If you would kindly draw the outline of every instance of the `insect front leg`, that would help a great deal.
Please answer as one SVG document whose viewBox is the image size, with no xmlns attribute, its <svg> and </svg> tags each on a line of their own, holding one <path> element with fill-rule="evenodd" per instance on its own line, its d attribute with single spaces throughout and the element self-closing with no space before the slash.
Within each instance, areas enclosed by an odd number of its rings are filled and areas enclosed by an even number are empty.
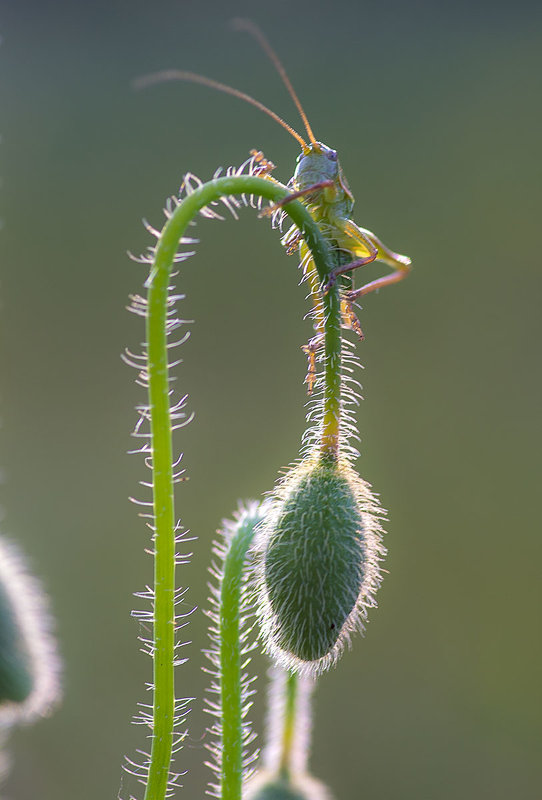
<svg viewBox="0 0 542 800">
<path fill-rule="evenodd" d="M 281 239 L 281 244 L 286 250 L 286 255 L 292 255 L 298 251 L 300 246 L 303 241 L 303 238 L 301 233 L 295 225 L 292 225 L 288 231 Z"/>
<path fill-rule="evenodd" d="M 272 171 L 276 168 L 276 165 L 271 161 L 265 158 L 263 151 L 253 149 L 249 150 L 254 162 L 253 174 L 259 177 L 268 177 Z"/>
<path fill-rule="evenodd" d="M 264 209 L 259 215 L 261 217 L 268 216 L 276 212 L 277 210 L 293 200 L 313 194 L 318 191 L 334 186 L 334 182 L 331 180 L 326 180 L 312 185 L 304 189 L 292 193 L 286 197 Z"/>
</svg>

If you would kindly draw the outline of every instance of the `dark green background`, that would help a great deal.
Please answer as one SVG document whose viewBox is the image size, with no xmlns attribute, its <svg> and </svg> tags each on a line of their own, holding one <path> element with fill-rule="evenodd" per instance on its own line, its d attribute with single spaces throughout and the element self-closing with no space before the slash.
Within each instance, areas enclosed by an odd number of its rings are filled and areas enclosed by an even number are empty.
<svg viewBox="0 0 542 800">
<path fill-rule="evenodd" d="M 366 398 L 359 412 L 363 454 L 358 466 L 390 510 L 388 575 L 365 637 L 319 685 L 315 713 L 314 768 L 341 800 L 539 800 L 541 781 L 540 502 L 540 256 L 542 15 L 539 4 L 424 2 L 176 2 L 2 2 L 0 63 L 2 334 L 1 394 L 4 531 L 20 543 L 52 597 L 66 670 L 64 704 L 52 719 L 15 735 L 10 797 L 91 800 L 117 796 L 122 755 L 143 745 L 142 730 L 129 725 L 151 665 L 138 651 L 131 593 L 151 580 L 147 532 L 127 498 L 145 475 L 140 460 L 125 455 L 141 391 L 118 356 L 125 344 L 136 350 L 143 327 L 123 310 L 129 293 L 140 291 L 145 272 L 125 256 L 150 242 L 139 221 L 143 215 L 159 226 L 164 197 L 175 192 L 186 170 L 208 178 L 218 165 L 238 164 L 257 146 L 278 165 L 276 177 L 289 179 L 298 147 L 274 122 L 234 99 L 181 83 L 134 93 L 129 81 L 151 70 L 175 67 L 202 72 L 249 91 L 299 127 L 294 108 L 269 63 L 248 37 L 228 31 L 229 17 L 249 14 L 262 25 L 286 63 L 319 139 L 337 148 L 357 202 L 354 219 L 415 261 L 409 281 L 365 299 L 361 320 L 367 339 L 360 347 Z M 201 223 L 198 255 L 184 266 L 178 286 L 188 296 L 182 312 L 195 322 L 177 388 L 188 393 L 197 418 L 178 438 L 191 480 L 178 489 L 178 508 L 197 538 L 193 566 L 178 575 L 194 604 L 205 605 L 207 564 L 214 530 L 240 499 L 270 490 L 279 468 L 296 457 L 303 426 L 305 359 L 299 348 L 311 334 L 295 258 L 288 259 L 267 224 L 246 211 L 240 223 Z M 188 631 L 190 663 L 178 670 L 179 694 L 196 695 L 189 743 L 179 758 L 179 768 L 190 768 L 184 797 L 201 798 L 206 777 L 200 646 L 207 644 L 200 611 Z"/>
</svg>

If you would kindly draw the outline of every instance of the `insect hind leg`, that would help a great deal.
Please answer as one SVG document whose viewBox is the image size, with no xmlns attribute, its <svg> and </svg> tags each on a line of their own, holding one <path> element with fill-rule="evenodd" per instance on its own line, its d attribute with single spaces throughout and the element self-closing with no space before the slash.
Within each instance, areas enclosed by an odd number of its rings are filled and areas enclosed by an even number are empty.
<svg viewBox="0 0 542 800">
<path fill-rule="evenodd" d="M 370 243 L 377 251 L 376 259 L 383 262 L 394 269 L 392 273 L 372 281 L 364 285 L 358 289 L 352 290 L 347 295 L 349 300 L 353 302 L 360 297 L 384 287 L 400 281 L 407 276 L 411 268 L 411 260 L 406 256 L 394 252 L 381 242 L 376 235 L 369 231 L 364 229 L 358 229 L 358 234 L 366 241 Z"/>
<path fill-rule="evenodd" d="M 365 337 L 358 318 L 354 310 L 353 303 L 348 292 L 341 300 L 341 322 L 344 329 L 352 331 L 357 335 L 360 341 L 364 341 Z"/>
<path fill-rule="evenodd" d="M 324 294 L 327 294 L 334 284 L 339 276 L 347 273 L 371 263 L 377 259 L 378 255 L 378 251 L 376 247 L 374 247 L 368 256 L 360 258 L 348 263 L 335 268 L 331 271 L 328 282 L 324 287 Z"/>
<path fill-rule="evenodd" d="M 325 341 L 325 334 L 321 332 L 312 337 L 307 344 L 302 346 L 302 351 L 307 355 L 308 361 L 307 373 L 304 382 L 307 386 L 307 395 L 312 395 L 316 379 L 316 358 L 318 351 L 322 349 Z M 341 300 L 341 324 L 344 329 L 352 331 L 358 336 L 360 341 L 364 341 L 365 337 L 359 321 L 353 307 L 353 304 L 347 294 Z"/>
<path fill-rule="evenodd" d="M 316 378 L 316 354 L 324 345 L 324 332 L 317 334 L 309 340 L 309 342 L 301 348 L 308 358 L 308 363 L 307 374 L 304 383 L 307 384 L 307 393 L 310 397 L 313 391 Z"/>
<path fill-rule="evenodd" d="M 337 222 L 346 238 L 352 241 L 352 248 L 353 253 L 361 248 L 370 254 L 337 267 L 330 273 L 330 277 L 324 289 L 325 294 L 334 284 L 338 276 L 348 273 L 375 260 L 381 261 L 395 269 L 392 273 L 372 281 L 358 289 L 349 291 L 346 297 L 353 302 L 360 297 L 371 292 L 400 281 L 409 273 L 411 262 L 409 258 L 392 251 L 377 238 L 372 232 L 358 227 L 350 220 Z"/>
<path fill-rule="evenodd" d="M 384 287 L 400 281 L 410 272 L 410 264 L 398 262 L 398 269 L 388 275 L 382 277 L 368 283 L 358 289 L 348 292 L 347 297 L 350 302 L 354 302 L 360 297 Z"/>
</svg>

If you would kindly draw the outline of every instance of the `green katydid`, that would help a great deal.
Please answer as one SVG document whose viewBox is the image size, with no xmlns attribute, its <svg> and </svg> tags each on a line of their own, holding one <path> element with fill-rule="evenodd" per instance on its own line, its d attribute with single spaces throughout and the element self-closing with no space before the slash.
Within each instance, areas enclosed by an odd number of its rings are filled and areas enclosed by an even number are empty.
<svg viewBox="0 0 542 800">
<path fill-rule="evenodd" d="M 316 139 L 304 110 L 279 58 L 259 28 L 251 20 L 237 19 L 233 24 L 237 30 L 244 30 L 254 37 L 272 61 L 300 114 L 309 142 L 280 117 L 256 99 L 232 87 L 194 73 L 175 70 L 167 70 L 147 76 L 137 81 L 138 87 L 169 80 L 180 80 L 198 83 L 235 96 L 256 107 L 275 120 L 297 140 L 302 150 L 298 157 L 295 173 L 286 186 L 293 191 L 287 199 L 263 211 L 264 216 L 273 213 L 292 200 L 298 199 L 305 204 L 337 256 L 337 266 L 332 270 L 327 285 L 322 287 L 309 251 L 299 231 L 293 226 L 281 239 L 289 255 L 299 250 L 304 273 L 309 282 L 314 310 L 314 324 L 315 334 L 303 348 L 308 357 L 309 365 L 306 380 L 309 395 L 314 386 L 316 354 L 323 341 L 323 312 L 322 297 L 339 278 L 343 290 L 341 304 L 342 324 L 363 339 L 363 333 L 353 308 L 355 301 L 366 294 L 402 280 L 409 273 L 411 261 L 408 257 L 391 251 L 370 231 L 360 227 L 351 219 L 354 203 L 354 199 L 340 165 L 336 151 Z M 394 269 L 391 273 L 371 281 L 359 288 L 353 288 L 351 272 L 374 261 L 381 261 Z M 260 151 L 251 151 L 255 161 L 255 173 L 279 184 L 270 174 L 275 165 L 265 159 Z"/>
</svg>

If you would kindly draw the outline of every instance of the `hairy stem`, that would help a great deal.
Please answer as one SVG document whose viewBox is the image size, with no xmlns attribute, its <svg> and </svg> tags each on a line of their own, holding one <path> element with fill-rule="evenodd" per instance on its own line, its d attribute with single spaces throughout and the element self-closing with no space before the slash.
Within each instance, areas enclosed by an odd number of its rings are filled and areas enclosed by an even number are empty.
<svg viewBox="0 0 542 800">
<path fill-rule="evenodd" d="M 336 461 L 338 456 L 340 428 L 341 394 L 341 325 L 340 298 L 338 286 L 334 285 L 323 298 L 325 319 L 324 325 L 325 345 L 323 424 L 322 430 L 321 453 L 323 458 Z"/>
<path fill-rule="evenodd" d="M 166 332 L 166 304 L 170 271 L 174 252 L 157 253 L 153 279 L 148 296 L 147 337 L 148 349 L 149 399 L 151 418 L 153 485 L 153 498 L 155 525 L 154 591 L 153 726 L 151 757 L 145 800 L 161 800 L 165 795 L 168 783 L 173 737 L 175 695 L 174 690 L 175 600 L 175 520 L 173 488 L 172 446 Z"/>
<path fill-rule="evenodd" d="M 287 187 L 255 176 L 239 175 L 215 179 L 192 190 L 172 212 L 158 239 L 154 261 L 148 283 L 148 307 L 147 330 L 149 393 L 153 473 L 153 499 L 155 522 L 154 668 L 153 731 L 151 754 L 145 800 L 162 800 L 166 793 L 172 752 L 174 717 L 175 577 L 175 520 L 173 486 L 172 450 L 166 331 L 166 305 L 170 275 L 179 243 L 193 217 L 204 207 L 223 196 L 243 194 L 252 194 L 277 202 L 289 196 Z M 322 444 L 322 454 L 335 459 L 338 449 L 340 394 L 340 305 L 338 288 L 335 284 L 324 297 L 326 362 L 325 371 L 324 422 Z M 333 264 L 329 247 L 307 209 L 296 200 L 285 205 L 286 212 L 301 232 L 311 252 L 322 284 L 326 283 Z"/>
<path fill-rule="evenodd" d="M 221 785 L 221 800 L 240 800 L 243 776 L 243 698 L 241 672 L 242 644 L 240 640 L 240 607 L 243 572 L 247 551 L 253 539 L 256 526 L 262 517 L 246 514 L 240 520 L 225 557 L 220 592 L 219 624 L 220 640 L 220 691 L 222 715 L 221 726 L 222 730 Z"/>
</svg>

